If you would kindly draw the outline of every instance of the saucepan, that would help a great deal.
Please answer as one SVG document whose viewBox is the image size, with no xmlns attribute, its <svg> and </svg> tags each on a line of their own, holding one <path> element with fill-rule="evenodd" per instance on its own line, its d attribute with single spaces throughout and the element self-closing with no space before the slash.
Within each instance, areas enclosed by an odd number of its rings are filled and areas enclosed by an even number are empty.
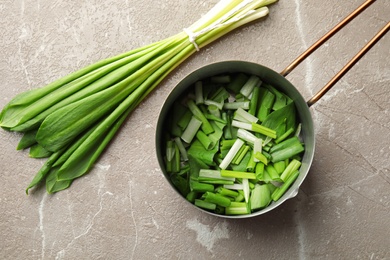
<svg viewBox="0 0 390 260">
<path fill-rule="evenodd" d="M 280 73 L 259 64 L 245 61 L 224 61 L 211 64 L 200 68 L 191 73 L 182 80 L 171 92 L 163 105 L 158 119 L 156 131 L 156 149 L 158 162 L 167 180 L 177 193 L 182 197 L 170 180 L 169 176 L 165 169 L 164 157 L 165 153 L 165 149 L 164 134 L 167 128 L 166 123 L 171 111 L 171 107 L 176 100 L 199 80 L 226 73 L 244 73 L 259 76 L 263 81 L 268 83 L 287 95 L 294 101 L 298 115 L 298 118 L 302 125 L 300 136 L 305 145 L 305 149 L 302 159 L 302 163 L 299 176 L 283 196 L 278 200 L 262 210 L 246 215 L 239 215 L 229 216 L 216 214 L 197 207 L 200 210 L 213 215 L 231 218 L 244 218 L 256 216 L 263 214 L 272 210 L 279 206 L 287 200 L 296 196 L 301 185 L 307 176 L 313 161 L 315 146 L 315 138 L 312 115 L 309 108 L 321 98 L 328 90 L 335 85 L 337 81 L 351 69 L 365 53 L 377 43 L 390 29 L 390 22 L 374 36 L 351 60 L 341 71 L 337 74 L 315 95 L 306 102 L 304 98 L 293 84 L 285 78 L 293 69 L 333 35 L 370 5 L 373 1 L 366 1 L 353 12 L 332 29 L 295 60 L 284 70 Z"/>
</svg>

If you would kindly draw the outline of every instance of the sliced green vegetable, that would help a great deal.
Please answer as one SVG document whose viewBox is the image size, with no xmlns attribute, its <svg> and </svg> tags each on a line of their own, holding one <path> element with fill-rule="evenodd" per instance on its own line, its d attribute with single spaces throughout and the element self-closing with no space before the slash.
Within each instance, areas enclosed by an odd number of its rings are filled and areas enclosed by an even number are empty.
<svg viewBox="0 0 390 260">
<path fill-rule="evenodd" d="M 251 209 L 252 211 L 256 211 L 266 207 L 270 204 L 272 200 L 271 195 L 270 188 L 269 190 L 269 185 L 265 184 L 259 185 L 261 184 L 256 184 L 254 189 L 252 190 L 251 197 L 250 202 L 251 200 Z"/>
<path fill-rule="evenodd" d="M 249 76 L 243 73 L 238 73 L 240 74 L 235 75 L 232 81 L 228 84 L 227 83 L 227 88 L 235 94 L 239 93 L 240 90 L 244 85 L 247 81 L 249 77 Z"/>
<path fill-rule="evenodd" d="M 203 89 L 203 85 L 202 81 L 197 81 L 195 84 L 195 99 L 196 105 L 203 104 L 204 102 Z"/>
<path fill-rule="evenodd" d="M 210 139 L 203 131 L 200 130 L 196 132 L 196 137 L 199 141 L 204 147 L 207 150 L 211 149 L 214 145 Z M 189 143 L 191 142 L 186 142 Z"/>
<path fill-rule="evenodd" d="M 174 109 L 176 114 L 178 109 L 180 112 L 181 110 L 182 114 L 176 122 L 174 120 L 174 125 L 178 125 L 182 130 L 185 130 L 190 122 L 193 115 L 191 111 L 187 108 L 183 106 L 180 105 L 180 107 L 177 107 Z"/>
<path fill-rule="evenodd" d="M 248 111 L 249 114 L 254 115 L 256 114 L 258 110 L 258 106 L 260 95 L 260 87 L 256 87 L 253 89 L 252 96 L 250 102 L 250 107 Z M 251 121 L 256 123 L 258 121 Z"/>
<path fill-rule="evenodd" d="M 190 191 L 186 196 L 186 198 L 189 202 L 194 203 L 198 195 L 198 193 L 194 191 Z"/>
<path fill-rule="evenodd" d="M 215 191 L 220 194 L 224 196 L 233 197 L 234 197 L 234 198 L 238 196 L 240 194 L 236 191 L 232 190 L 222 187 L 218 187 Z"/>
<path fill-rule="evenodd" d="M 225 208 L 225 211 L 226 215 L 243 215 L 251 213 L 250 208 L 247 203 L 243 202 L 231 202 L 231 204 L 230 206 Z"/>
<path fill-rule="evenodd" d="M 265 121 L 265 120 L 270 113 L 274 103 L 275 97 L 275 95 L 269 91 L 267 89 L 261 101 L 259 110 L 257 115 L 259 119 L 261 122 Z"/>
<path fill-rule="evenodd" d="M 283 141 L 288 137 L 294 132 L 294 128 L 289 128 L 289 129 L 276 139 L 275 142 L 277 144 Z"/>
<path fill-rule="evenodd" d="M 256 179 L 256 175 L 253 173 L 248 172 L 244 172 L 228 170 L 221 170 L 221 176 L 224 177 L 241 178 L 252 179 Z"/>
<path fill-rule="evenodd" d="M 276 151 L 272 153 L 271 154 L 272 159 L 271 159 L 273 163 L 280 161 L 290 158 L 303 152 L 304 151 L 304 147 L 301 143 L 297 143 L 292 146 L 285 148 L 281 150 Z"/>
<path fill-rule="evenodd" d="M 199 207 L 207 210 L 215 210 L 216 208 L 216 204 L 209 202 L 203 201 L 205 200 L 195 199 L 195 203 L 194 204 Z"/>
<path fill-rule="evenodd" d="M 225 207 L 227 207 L 231 205 L 231 200 L 223 195 L 216 193 L 210 192 L 206 192 L 204 195 L 204 200 L 207 202 L 213 203 L 220 206 Z"/>
<path fill-rule="evenodd" d="M 241 108 L 238 108 L 234 113 L 234 118 L 235 120 L 247 123 L 254 123 L 258 122 L 259 119 L 255 116 L 253 115 Z"/>
<path fill-rule="evenodd" d="M 45 158 L 49 157 L 52 153 L 53 152 L 48 151 L 43 147 L 38 144 L 35 144 L 30 147 L 29 156 L 32 158 Z"/>
<path fill-rule="evenodd" d="M 245 110 L 249 109 L 250 101 L 238 101 L 234 102 L 224 103 L 224 104 L 223 108 L 225 109 L 232 110 L 236 110 L 240 108 Z"/>
<path fill-rule="evenodd" d="M 36 140 L 35 135 L 36 137 L 37 130 L 32 130 L 25 132 L 19 143 L 18 142 L 17 150 L 20 150 L 28 148 L 37 143 Z"/>
<path fill-rule="evenodd" d="M 281 187 L 276 188 L 274 192 L 273 192 L 271 196 L 274 201 L 276 201 L 280 199 L 280 197 L 282 197 L 287 190 L 289 188 L 299 175 L 299 171 L 298 170 L 294 172 L 289 176 L 289 177 L 283 184 Z"/>
<path fill-rule="evenodd" d="M 189 183 L 187 179 L 179 174 L 175 173 L 177 174 L 172 174 L 170 178 L 171 180 L 171 181 L 180 193 L 184 196 L 186 196 L 190 191 Z"/>
<path fill-rule="evenodd" d="M 300 168 L 301 164 L 301 162 L 295 159 L 293 159 L 287 166 L 280 176 L 283 181 L 287 181 L 288 178 L 296 171 Z"/>
<path fill-rule="evenodd" d="M 235 181 L 235 178 L 227 177 L 225 177 L 221 176 L 221 172 L 219 170 L 205 169 L 200 169 L 199 172 L 199 177 L 206 177 L 216 179 L 227 180 L 231 181 Z"/>
<path fill-rule="evenodd" d="M 247 99 L 252 93 L 254 88 L 259 88 L 262 82 L 258 76 L 253 75 L 252 74 L 244 85 L 240 90 L 240 94 L 246 97 Z"/>
<path fill-rule="evenodd" d="M 191 180 L 190 181 L 190 187 L 191 191 L 200 192 L 210 192 L 214 191 L 214 185 L 205 183 L 201 183 L 197 181 Z"/>
<path fill-rule="evenodd" d="M 273 165 L 270 164 L 265 167 L 265 168 L 269 175 L 272 180 L 275 181 L 282 182 L 282 180 L 279 175 L 277 171 L 275 169 Z"/>
<path fill-rule="evenodd" d="M 219 164 L 219 168 L 224 169 L 226 169 L 232 161 L 241 148 L 244 144 L 244 142 L 240 139 L 236 139 L 233 145 L 230 149 L 226 156 L 224 157 L 223 161 Z"/>
</svg>

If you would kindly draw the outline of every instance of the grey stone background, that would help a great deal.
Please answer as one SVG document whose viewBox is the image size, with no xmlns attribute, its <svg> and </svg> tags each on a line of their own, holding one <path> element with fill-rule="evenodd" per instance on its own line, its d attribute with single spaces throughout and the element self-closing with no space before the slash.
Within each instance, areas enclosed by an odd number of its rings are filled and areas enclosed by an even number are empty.
<svg viewBox="0 0 390 260">
<path fill-rule="evenodd" d="M 254 218 L 242 220 L 230 220 L 209 216 L 188 205 L 174 192 L 164 178 L 155 157 L 154 139 L 157 117 L 164 100 L 175 85 L 185 76 L 197 68 L 212 62 L 227 60 L 244 60 L 256 62 L 280 71 L 323 34 L 360 4 L 363 0 L 325 1 L 282 0 L 272 6 L 268 18 L 235 31 L 195 54 L 171 74 L 132 114 L 89 175 L 74 182 L 70 189 L 54 195 L 48 195 L 41 189 L 26 197 L 24 190 L 45 160 L 28 159 L 28 153 L 14 150 L 21 135 L 0 130 L 0 259 L 390 259 L 390 203 L 390 35 L 385 36 L 327 95 L 311 108 L 315 126 L 317 144 L 313 165 L 297 196 L 270 213 Z M 39 87 L 88 64 L 173 35 L 190 25 L 215 4 L 217 0 L 201 1 L 163 0 L 126 1 L 1 0 L 0 5 L 0 109 L 19 92 Z M 381 28 L 389 21 L 390 1 L 377 1 L 296 69 L 288 78 L 308 100 Z"/>
</svg>

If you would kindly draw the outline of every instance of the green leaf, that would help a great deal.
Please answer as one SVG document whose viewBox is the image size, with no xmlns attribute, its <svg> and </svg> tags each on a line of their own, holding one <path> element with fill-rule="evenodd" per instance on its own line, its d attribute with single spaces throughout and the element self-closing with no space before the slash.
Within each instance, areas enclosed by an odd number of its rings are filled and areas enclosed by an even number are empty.
<svg viewBox="0 0 390 260">
<path fill-rule="evenodd" d="M 17 150 L 20 150 L 28 148 L 37 143 L 36 142 L 35 135 L 36 137 L 37 130 L 33 130 L 31 131 L 25 132 L 23 136 L 19 142 L 17 148 Z"/>
<path fill-rule="evenodd" d="M 38 144 L 33 144 L 35 145 L 31 146 L 29 153 L 29 156 L 32 158 L 46 158 L 50 156 L 53 153 L 49 151 L 45 149 L 45 148 Z"/>
<path fill-rule="evenodd" d="M 31 182 L 28 186 L 26 190 L 26 194 L 28 194 L 29 190 L 40 183 L 42 181 L 43 181 L 48 174 L 52 169 L 52 166 L 55 162 L 60 156 L 62 152 L 62 151 L 54 153 L 53 153 L 41 168 L 35 176 Z"/>
<path fill-rule="evenodd" d="M 286 129 L 292 128 L 296 129 L 296 111 L 294 103 L 292 102 L 281 108 L 270 113 L 263 122 L 262 125 L 274 130 L 276 130 L 279 125 L 286 121 Z"/>
<path fill-rule="evenodd" d="M 51 169 L 46 179 L 46 189 L 49 194 L 57 192 L 68 188 L 71 184 L 73 180 L 66 180 L 64 181 L 58 180 L 57 175 L 59 166 L 54 168 L 51 168 Z"/>
</svg>

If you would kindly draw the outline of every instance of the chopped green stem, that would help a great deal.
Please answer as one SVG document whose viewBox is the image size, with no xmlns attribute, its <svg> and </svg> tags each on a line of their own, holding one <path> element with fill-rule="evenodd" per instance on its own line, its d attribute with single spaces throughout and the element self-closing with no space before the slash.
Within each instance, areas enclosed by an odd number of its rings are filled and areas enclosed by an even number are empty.
<svg viewBox="0 0 390 260">
<path fill-rule="evenodd" d="M 219 118 L 221 118 L 221 111 L 217 106 L 213 105 L 208 105 L 208 107 L 207 108 L 210 113 L 211 114 L 205 113 L 205 117 L 208 119 L 209 119 L 211 118 L 209 116 L 220 119 L 215 121 L 219 121 L 223 120 Z"/>
<path fill-rule="evenodd" d="M 260 160 L 254 156 L 255 154 L 260 153 L 261 155 L 262 151 L 262 140 L 261 138 L 257 138 L 254 140 L 253 155 L 253 161 L 255 162 L 259 162 Z"/>
<path fill-rule="evenodd" d="M 250 172 L 254 172 L 256 167 L 257 161 L 254 156 L 254 154 L 255 153 L 251 152 L 251 156 L 246 166 L 246 171 Z"/>
<path fill-rule="evenodd" d="M 207 183 L 217 185 L 215 184 L 221 185 L 225 185 L 234 184 L 234 182 L 233 180 L 229 180 L 217 179 L 205 177 L 198 177 L 197 180 L 198 181 L 202 183 Z"/>
<path fill-rule="evenodd" d="M 289 128 L 286 132 L 275 140 L 276 145 L 277 144 L 283 141 L 288 137 L 294 132 L 294 128 Z"/>
<path fill-rule="evenodd" d="M 240 183 L 236 183 L 232 185 L 224 185 L 223 187 L 227 189 L 234 190 L 243 190 L 243 185 Z"/>
<path fill-rule="evenodd" d="M 251 213 L 247 203 L 243 202 L 231 202 L 231 204 L 230 206 L 225 208 L 225 214 L 228 215 L 243 215 Z"/>
<path fill-rule="evenodd" d="M 226 109 L 237 110 L 239 108 L 245 109 L 245 110 L 249 109 L 250 101 L 235 101 L 237 102 L 232 102 L 224 103 L 224 104 L 223 108 Z"/>
<path fill-rule="evenodd" d="M 252 95 L 250 101 L 250 107 L 248 111 L 248 113 L 254 116 L 254 118 L 256 118 L 256 121 L 250 121 L 256 123 L 258 120 L 258 118 L 256 117 L 255 116 L 257 112 L 258 108 L 258 103 L 260 95 L 260 87 L 255 87 L 252 92 Z"/>
<path fill-rule="evenodd" d="M 180 171 L 180 166 L 181 158 L 179 149 L 176 143 L 174 143 L 175 152 L 174 154 L 173 171 L 175 173 L 181 172 Z"/>
<path fill-rule="evenodd" d="M 263 178 L 264 171 L 265 165 L 264 163 L 257 163 L 256 166 L 255 171 L 256 179 L 258 180 L 262 180 Z"/>
<path fill-rule="evenodd" d="M 166 155 L 168 162 L 173 160 L 175 152 L 174 144 L 172 140 L 168 140 L 170 141 L 167 141 L 166 148 Z"/>
<path fill-rule="evenodd" d="M 196 133 L 196 136 L 197 138 L 202 144 L 205 148 L 207 150 L 211 149 L 214 145 L 210 139 L 202 130 L 198 130 Z M 189 143 L 188 141 L 187 143 Z"/>
<path fill-rule="evenodd" d="M 238 153 L 240 149 L 244 144 L 244 142 L 240 139 L 236 139 L 235 143 L 233 145 L 223 160 L 220 164 L 219 167 L 222 169 L 226 169 L 232 161 L 237 153 Z"/>
<path fill-rule="evenodd" d="M 234 77 L 234 79 L 227 85 L 227 89 L 228 89 L 234 93 L 239 93 L 240 90 L 244 85 L 247 81 L 249 77 L 246 74 L 242 73 L 241 73 Z"/>
<path fill-rule="evenodd" d="M 195 100 L 197 105 L 202 104 L 203 104 L 204 100 L 203 95 L 203 86 L 202 81 L 197 81 L 195 84 Z"/>
<path fill-rule="evenodd" d="M 260 86 L 262 82 L 258 76 L 253 75 L 252 74 L 244 85 L 240 90 L 240 94 L 241 94 L 247 98 L 249 98 L 250 95 L 255 87 L 260 87 Z"/>
<path fill-rule="evenodd" d="M 234 127 L 242 129 L 249 130 L 251 131 L 252 129 L 252 124 L 250 123 L 234 120 L 233 120 L 231 124 Z"/>
<path fill-rule="evenodd" d="M 301 162 L 295 159 L 293 159 L 287 166 L 283 172 L 282 171 L 281 178 L 284 182 L 285 181 L 297 170 L 298 170 L 301 165 Z"/>
<path fill-rule="evenodd" d="M 299 137 L 301 133 L 302 128 L 301 130 L 302 126 L 300 122 L 297 127 L 296 131 L 294 135 L 295 137 Z"/>
<path fill-rule="evenodd" d="M 256 136 L 246 130 L 245 130 L 241 128 L 239 129 L 238 129 L 237 133 L 237 137 L 238 137 L 252 144 L 254 143 L 257 138 Z"/>
<path fill-rule="evenodd" d="M 211 178 L 224 180 L 235 181 L 235 178 L 227 177 L 222 177 L 220 171 L 218 170 L 204 169 L 200 169 L 199 173 L 199 177 L 206 177 Z"/>
<path fill-rule="evenodd" d="M 198 193 L 194 191 L 191 191 L 187 194 L 186 198 L 189 202 L 194 203 L 196 198 L 197 198 Z"/>
<path fill-rule="evenodd" d="M 243 178 L 242 181 L 244 196 L 246 204 L 247 203 L 249 202 L 250 191 L 249 182 L 247 178 Z"/>
<path fill-rule="evenodd" d="M 256 159 L 260 162 L 266 165 L 268 164 L 268 160 L 266 156 L 262 153 L 258 152 L 254 154 L 255 159 Z"/>
<path fill-rule="evenodd" d="M 258 118 L 241 108 L 239 108 L 235 111 L 234 115 L 234 119 L 242 122 L 249 123 L 254 123 L 258 122 Z"/>
<path fill-rule="evenodd" d="M 212 184 L 202 183 L 192 180 L 191 179 L 190 184 L 191 191 L 202 192 L 206 192 L 210 191 L 210 192 L 214 191 L 214 186 Z"/>
<path fill-rule="evenodd" d="M 220 143 L 220 149 L 223 150 L 228 150 L 233 146 L 236 141 L 235 139 L 223 139 L 225 140 L 221 140 Z"/>
<path fill-rule="evenodd" d="M 197 105 L 195 103 L 193 100 L 188 100 L 187 103 L 188 107 L 195 117 L 201 121 L 202 123 L 202 130 L 203 130 L 205 134 L 209 134 L 213 132 L 214 130 L 209 122 Z"/>
<path fill-rule="evenodd" d="M 232 122 L 232 115 L 229 113 L 226 112 L 222 114 L 222 118 L 226 121 L 226 127 L 224 129 L 224 138 L 227 139 L 231 139 L 233 138 L 231 122 Z"/>
<path fill-rule="evenodd" d="M 260 107 L 257 116 L 261 122 L 265 121 L 266 117 L 269 115 L 274 103 L 275 97 L 275 95 L 269 91 L 267 90 L 265 93 L 263 98 L 260 104 Z"/>
<path fill-rule="evenodd" d="M 275 181 L 282 182 L 282 180 L 277 172 L 273 166 L 273 165 L 270 164 L 265 167 L 265 168 L 269 175 L 272 180 Z"/>
<path fill-rule="evenodd" d="M 250 148 L 248 145 L 243 145 L 245 146 L 242 146 L 240 150 L 233 159 L 232 163 L 235 164 L 240 164 L 244 157 L 246 155 Z"/>
<path fill-rule="evenodd" d="M 216 107 L 220 110 L 222 110 L 224 105 L 224 103 L 222 102 L 217 102 L 212 100 L 206 99 L 205 101 L 204 99 L 204 104 L 210 106 L 212 105 Z"/>
<path fill-rule="evenodd" d="M 222 103 L 227 99 L 228 99 L 230 95 L 224 87 L 219 87 L 215 93 L 209 98 L 213 101 L 218 103 Z"/>
<path fill-rule="evenodd" d="M 270 152 L 271 153 L 273 153 L 284 149 L 295 145 L 300 144 L 300 139 L 299 141 L 298 137 L 292 137 L 271 147 Z"/>
<path fill-rule="evenodd" d="M 192 117 L 193 116 L 191 111 L 185 108 L 182 108 L 186 110 L 185 111 L 178 121 L 177 120 L 177 124 L 183 131 L 187 127 Z"/>
<path fill-rule="evenodd" d="M 183 159 L 183 161 L 188 161 L 188 157 L 187 152 L 180 138 L 179 137 L 175 137 L 177 138 L 174 138 L 174 140 L 176 144 L 179 149 L 181 156 Z"/>
<path fill-rule="evenodd" d="M 297 143 L 294 145 L 275 152 L 271 153 L 271 157 L 272 157 L 271 161 L 275 163 L 276 162 L 285 160 L 299 154 L 304 151 L 304 148 L 302 144 L 301 143 Z"/>
<path fill-rule="evenodd" d="M 227 123 L 227 121 L 222 118 L 215 116 L 217 115 L 211 114 L 204 114 L 207 119 L 217 122 L 221 123 L 226 125 Z"/>
<path fill-rule="evenodd" d="M 213 203 L 223 207 L 227 207 L 231 205 L 231 200 L 228 198 L 220 194 L 215 193 L 211 192 L 206 192 L 204 195 L 204 200 L 207 202 Z"/>
<path fill-rule="evenodd" d="M 216 208 L 216 204 L 209 202 L 203 201 L 205 200 L 196 199 L 195 200 L 194 204 L 199 207 L 207 210 L 215 210 Z"/>
<path fill-rule="evenodd" d="M 276 131 L 273 130 L 267 127 L 254 123 L 252 123 L 252 130 L 256 132 L 272 138 L 275 139 L 276 137 Z"/>
<path fill-rule="evenodd" d="M 287 190 L 297 178 L 299 176 L 299 172 L 297 169 L 296 171 L 292 173 L 290 177 L 286 180 L 282 186 L 275 189 L 271 196 L 274 201 L 276 201 L 280 199 L 280 197 L 282 197 Z"/>
<path fill-rule="evenodd" d="M 224 196 L 233 197 L 235 198 L 236 197 L 240 194 L 236 191 L 222 187 L 219 187 L 214 191 Z"/>
<path fill-rule="evenodd" d="M 281 175 L 285 169 L 286 168 L 286 164 L 285 161 L 280 161 L 275 163 L 274 162 L 273 166 L 279 175 Z M 283 177 L 282 180 L 284 181 Z"/>
<path fill-rule="evenodd" d="M 191 142 L 196 135 L 202 124 L 203 123 L 194 116 L 193 115 L 187 127 L 184 131 L 181 137 L 181 139 L 187 143 L 191 143 Z"/>
<path fill-rule="evenodd" d="M 255 173 L 247 172 L 236 171 L 228 170 L 221 170 L 221 176 L 226 177 L 240 178 L 251 179 L 256 179 L 256 177 Z"/>
</svg>

